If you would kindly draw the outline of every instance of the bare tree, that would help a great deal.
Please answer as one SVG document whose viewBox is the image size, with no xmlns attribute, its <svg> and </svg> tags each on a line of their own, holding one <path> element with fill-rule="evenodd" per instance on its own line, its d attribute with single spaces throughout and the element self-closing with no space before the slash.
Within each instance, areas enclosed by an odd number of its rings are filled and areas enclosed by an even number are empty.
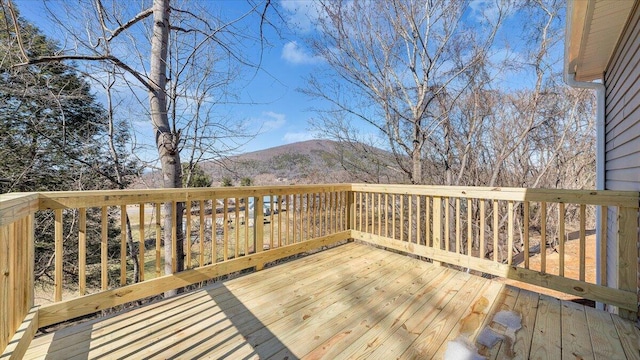
<svg viewBox="0 0 640 360">
<path fill-rule="evenodd" d="M 170 35 L 174 33 L 198 35 L 197 41 L 191 38 L 191 54 L 185 61 L 189 63 L 195 62 L 200 49 L 210 43 L 216 44 L 234 60 L 246 65 L 256 65 L 246 59 L 230 39 L 250 36 L 233 27 L 238 21 L 252 14 L 260 16 L 260 26 L 266 23 L 265 14 L 270 5 L 269 0 L 252 6 L 249 11 L 230 21 L 223 21 L 213 14 L 201 13 L 207 9 L 201 6 L 196 12 L 191 10 L 197 6 L 190 3 L 188 8 L 172 6 L 169 0 L 154 0 L 150 7 L 143 6 L 138 12 L 133 5 L 125 6 L 117 2 L 108 3 L 102 0 L 86 0 L 63 12 L 59 10 L 69 6 L 65 3 L 45 3 L 50 15 L 65 37 L 65 47 L 57 54 L 31 58 L 27 52 L 22 52 L 25 58 L 22 66 L 51 62 L 70 61 L 96 61 L 114 65 L 122 71 L 125 78 L 136 82 L 128 84 L 132 87 L 141 86 L 147 93 L 149 100 L 149 115 L 153 127 L 155 142 L 161 165 L 164 188 L 177 188 L 182 186 L 181 160 L 180 156 L 182 132 L 176 116 L 170 117 L 169 84 L 176 79 L 168 79 L 170 60 L 169 55 L 172 39 Z M 179 203 L 174 214 L 170 203 L 164 206 L 164 225 L 165 273 L 169 274 L 184 269 L 182 229 L 183 204 Z M 179 238 L 173 250 L 171 231 L 174 227 Z M 175 269 L 172 261 L 173 253 L 177 254 Z M 188 67 L 183 67 L 171 70 L 181 71 Z M 260 35 L 254 39 L 261 39 L 262 32 L 260 27 Z M 175 72 L 171 72 L 171 76 L 180 76 Z M 180 15 L 173 18 L 172 13 Z"/>
<path fill-rule="evenodd" d="M 311 40 L 311 45 L 327 64 L 329 82 L 316 76 L 310 77 L 308 89 L 302 89 L 308 95 L 329 101 L 333 106 L 332 111 L 339 111 L 352 119 L 365 122 L 383 136 L 395 156 L 396 168 L 405 174 L 410 183 L 419 184 L 425 182 L 423 166 L 428 146 L 442 146 L 441 142 L 431 144 L 430 139 L 444 140 L 445 146 L 450 125 L 448 115 L 451 108 L 465 92 L 485 61 L 503 18 L 504 9 L 498 4 L 496 17 L 483 19 L 472 28 L 464 25 L 463 16 L 467 8 L 467 1 L 408 1 L 397 0 L 386 2 L 382 1 L 322 2 L 322 13 L 317 22 L 320 34 Z M 334 128 L 345 128 L 343 124 L 336 123 L 329 117 L 323 117 L 324 126 L 335 124 Z M 441 132 L 444 136 L 434 136 Z M 452 154 L 446 153 L 448 159 Z"/>
</svg>

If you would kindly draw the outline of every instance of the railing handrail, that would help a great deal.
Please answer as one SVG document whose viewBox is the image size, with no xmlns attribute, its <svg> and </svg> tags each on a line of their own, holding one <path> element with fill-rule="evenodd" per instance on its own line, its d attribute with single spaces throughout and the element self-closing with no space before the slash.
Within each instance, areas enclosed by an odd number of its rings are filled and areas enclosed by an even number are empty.
<svg viewBox="0 0 640 360">
<path fill-rule="evenodd" d="M 640 208 L 640 192 L 632 191 L 597 190 L 549 189 L 537 188 L 533 189 L 508 187 L 486 187 L 384 184 L 353 184 L 334 184 L 267 186 L 155 189 L 96 190 L 82 191 L 66 191 L 15 193 L 0 194 L 0 225 L 8 224 L 32 211 L 70 207 L 98 206 L 115 206 L 125 202 L 132 203 L 166 201 L 183 201 L 208 197 L 245 197 L 267 195 L 283 195 L 293 190 L 310 191 L 369 191 L 432 196 L 480 198 L 494 200 L 564 202 L 568 203 L 598 205 L 609 205 L 636 208 Z"/>
<path fill-rule="evenodd" d="M 351 184 L 322 184 L 318 185 L 302 185 L 268 186 L 189 188 L 169 188 L 136 190 L 132 189 L 122 190 L 102 190 L 80 191 L 50 192 L 39 192 L 39 210 L 68 208 L 111 206 L 121 205 L 123 203 L 138 203 L 176 201 L 186 201 L 203 199 L 266 196 L 275 196 L 288 194 L 294 190 L 301 193 L 341 191 L 351 191 Z"/>
<path fill-rule="evenodd" d="M 359 192 L 385 192 L 399 194 L 406 194 L 445 197 L 461 197 L 491 200 L 544 202 L 560 202 L 576 204 L 620 206 L 634 208 L 640 208 L 640 192 L 634 191 L 600 190 L 584 190 L 537 188 L 491 187 L 452 186 L 430 185 L 410 185 L 392 184 L 388 185 L 368 184 L 351 184 L 351 190 Z"/>
</svg>

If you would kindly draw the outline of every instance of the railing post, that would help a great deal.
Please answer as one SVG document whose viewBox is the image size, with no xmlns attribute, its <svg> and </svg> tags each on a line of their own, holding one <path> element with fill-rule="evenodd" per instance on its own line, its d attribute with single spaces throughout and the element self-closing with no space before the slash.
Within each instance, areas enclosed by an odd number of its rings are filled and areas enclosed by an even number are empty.
<svg viewBox="0 0 640 360">
<path fill-rule="evenodd" d="M 254 248 L 256 253 L 262 252 L 264 249 L 264 218 L 263 199 L 262 195 L 254 197 L 254 206 Z M 263 269 L 264 265 L 262 263 L 256 266 L 256 270 L 258 271 Z"/>
<path fill-rule="evenodd" d="M 31 316 L 34 303 L 34 243 L 35 211 L 37 207 L 38 199 L 32 195 L 11 194 L 0 200 L 0 358 L 21 358 L 24 354 L 26 347 L 33 337 L 37 328 L 37 320 Z M 11 204 L 12 200 L 17 198 L 23 202 Z M 4 199 L 10 200 L 2 205 Z M 24 328 L 26 323 L 29 327 Z"/>
<path fill-rule="evenodd" d="M 637 294 L 638 290 L 637 278 L 638 274 L 638 208 L 624 207 L 619 207 L 618 216 L 618 232 L 617 236 L 618 250 L 618 289 L 631 291 Z M 637 312 L 620 309 L 619 314 L 621 317 L 636 321 Z"/>
</svg>

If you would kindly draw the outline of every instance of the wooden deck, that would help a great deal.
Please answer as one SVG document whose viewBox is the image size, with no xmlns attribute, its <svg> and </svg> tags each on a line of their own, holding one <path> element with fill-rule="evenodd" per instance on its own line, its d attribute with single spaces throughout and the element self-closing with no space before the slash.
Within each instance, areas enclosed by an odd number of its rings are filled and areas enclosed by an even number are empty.
<svg viewBox="0 0 640 360">
<path fill-rule="evenodd" d="M 450 341 L 461 335 L 474 341 L 480 330 L 489 324 L 497 311 L 510 308 L 522 316 L 522 328 L 517 332 L 512 355 L 507 342 L 502 342 L 490 349 L 481 348 L 480 353 L 491 358 L 588 359 L 640 359 L 640 333 L 633 323 L 594 309 L 542 295 L 357 243 L 349 243 L 317 254 L 130 311 L 67 328 L 34 339 L 25 358 L 73 359 L 150 358 L 239 358 L 316 359 L 362 358 L 379 359 L 404 358 L 442 358 Z"/>
</svg>

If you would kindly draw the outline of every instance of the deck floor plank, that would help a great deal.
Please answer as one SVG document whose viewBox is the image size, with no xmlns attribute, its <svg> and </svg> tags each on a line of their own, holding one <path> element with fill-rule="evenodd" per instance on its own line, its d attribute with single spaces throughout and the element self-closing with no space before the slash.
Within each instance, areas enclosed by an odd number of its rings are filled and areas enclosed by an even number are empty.
<svg viewBox="0 0 640 360">
<path fill-rule="evenodd" d="M 455 325 L 467 314 L 465 310 L 471 311 L 471 307 L 479 299 L 485 288 L 489 286 L 490 282 L 482 281 L 482 279 L 474 276 L 463 288 L 458 290 L 454 298 L 440 311 L 432 322 L 428 325 L 427 329 L 416 336 L 413 342 L 405 349 L 403 349 L 401 357 L 411 359 L 423 359 L 432 358 L 441 344 L 446 341 L 449 334 Z M 394 354 L 385 353 L 387 356 L 375 357 L 376 358 L 388 358 Z"/>
<path fill-rule="evenodd" d="M 521 324 L 522 328 L 516 332 L 515 340 L 512 349 L 504 342 L 501 345 L 497 354 L 497 358 L 527 359 L 530 352 L 538 307 L 539 294 L 526 290 L 519 289 L 516 303 L 512 310 L 521 315 Z"/>
<path fill-rule="evenodd" d="M 501 298 L 497 299 L 491 312 L 491 314 L 495 314 L 500 311 L 507 310 L 505 311 L 514 310 L 519 294 L 519 289 L 511 287 L 506 287 Z M 485 346 L 476 343 L 480 354 L 488 359 L 495 359 L 498 355 L 499 350 L 504 347 L 503 341 L 501 341 L 492 348 L 486 348 Z M 487 316 L 481 328 L 488 326 L 490 326 L 493 320 L 493 316 Z M 475 340 L 480 333 L 474 335 L 473 339 Z"/>
<path fill-rule="evenodd" d="M 242 333 L 246 334 L 253 330 L 256 331 L 273 321 L 280 318 L 280 316 L 272 316 L 270 321 L 268 315 L 273 314 L 282 315 L 279 309 L 305 308 L 309 303 L 301 302 L 289 288 L 295 289 L 304 288 L 313 284 L 320 293 L 333 291 L 341 284 L 337 281 L 340 276 L 328 276 L 326 272 L 319 271 L 318 267 L 314 267 L 315 271 L 312 275 L 294 282 L 286 273 L 276 274 L 266 281 L 274 285 L 270 292 L 259 292 L 243 291 L 245 286 L 237 286 L 236 282 L 230 281 L 226 286 L 229 295 L 240 294 L 236 297 L 231 296 L 230 301 L 218 302 L 217 296 L 215 300 L 222 309 L 219 318 L 207 319 L 206 322 L 214 321 L 210 325 L 223 330 L 219 332 L 207 332 L 199 331 L 199 326 L 181 329 L 174 334 L 180 338 L 188 338 L 189 342 L 181 342 L 164 349 L 161 341 L 152 348 L 145 349 L 144 355 L 155 355 L 154 351 L 164 350 L 163 356 L 169 353 L 188 358 L 192 352 L 201 352 L 197 348 L 191 345 L 201 342 L 216 343 L 215 349 L 226 351 L 234 343 L 234 339 L 241 343 L 245 342 L 244 337 L 237 337 L 237 327 L 242 327 Z M 391 263 L 378 254 L 367 256 L 355 258 L 352 263 L 345 262 L 332 264 L 327 269 L 342 275 L 349 270 L 349 264 L 357 266 L 383 266 Z M 289 286 L 276 286 L 276 284 L 284 283 Z"/>
<path fill-rule="evenodd" d="M 389 334 L 396 330 L 417 312 L 424 302 L 432 298 L 454 277 L 455 273 L 450 271 L 445 271 L 443 267 L 434 267 L 435 271 L 431 273 L 432 280 L 413 294 L 407 294 L 407 298 L 390 312 L 373 311 L 368 313 L 358 321 L 354 321 L 336 332 L 333 336 L 322 343 L 302 358 L 308 359 L 334 359 L 340 355 L 361 354 L 372 341 L 384 342 Z"/>
<path fill-rule="evenodd" d="M 392 356 L 395 354 L 402 354 L 404 350 L 410 346 L 418 335 L 422 333 L 456 294 L 458 290 L 451 291 L 450 288 L 460 289 L 465 286 L 473 278 L 465 273 L 458 273 L 446 284 L 447 286 L 442 289 L 429 301 L 422 304 L 422 307 L 400 327 L 383 339 L 377 337 L 363 344 L 360 342 L 355 343 L 342 354 L 338 355 L 335 359 L 343 359 L 350 358 L 354 353 L 352 347 L 356 347 L 359 358 L 365 359 L 380 356 L 380 352 L 386 352 L 387 356 Z"/>
<path fill-rule="evenodd" d="M 626 357 L 640 360 L 640 333 L 633 323 L 610 314 L 451 269 L 357 243 L 350 243 L 231 280 L 218 282 L 207 287 L 126 311 L 59 330 L 33 339 L 25 359 L 100 359 L 123 358 L 137 359 L 220 358 L 359 359 L 378 358 L 441 358 L 450 340 L 463 335 L 473 341 L 482 328 L 489 325 L 494 314 L 501 310 L 513 310 L 522 316 L 522 328 L 516 334 L 513 354 L 509 354 L 505 343 L 480 351 L 489 358 L 584 358 L 609 359 Z"/>
<path fill-rule="evenodd" d="M 450 342 L 460 337 L 470 341 L 476 338 L 486 320 L 490 318 L 489 314 L 493 314 L 494 307 L 492 305 L 501 300 L 501 294 L 504 294 L 504 289 L 505 285 L 495 282 L 490 282 L 481 293 L 467 310 L 463 312 L 463 316 L 460 321 L 454 323 L 454 325 L 449 334 L 444 340 L 433 356 L 433 358 L 439 359 L 443 358 Z"/>
<path fill-rule="evenodd" d="M 320 278 L 307 284 L 291 283 L 290 289 L 280 289 L 270 301 L 258 307 L 252 298 L 245 299 L 238 297 L 242 307 L 251 308 L 251 312 L 244 318 L 231 316 L 228 320 L 236 327 L 241 328 L 242 336 L 225 337 L 228 333 L 220 334 L 220 336 L 211 340 L 215 342 L 224 340 L 224 346 L 217 348 L 215 353 L 208 355 L 222 354 L 247 342 L 255 346 L 272 336 L 271 329 L 273 323 L 289 318 L 300 311 L 304 311 L 311 307 L 319 307 L 318 302 L 327 301 L 326 297 L 339 296 L 343 293 L 349 293 L 341 288 L 359 288 L 374 280 L 373 273 L 387 267 L 393 268 L 391 260 L 384 256 L 374 253 L 369 258 L 370 262 L 353 262 L 345 265 L 347 269 L 338 266 L 317 274 Z M 306 293 L 298 294 L 301 289 L 312 289 Z M 235 287 L 230 283 L 229 288 L 233 292 Z"/>
<path fill-rule="evenodd" d="M 335 335 L 339 333 L 338 337 L 343 337 L 351 331 L 342 329 L 352 327 L 363 320 L 369 314 L 385 314 L 390 312 L 392 308 L 398 307 L 407 300 L 414 296 L 416 292 L 428 285 L 440 273 L 444 272 L 443 268 L 430 267 L 426 269 L 418 264 L 419 260 L 413 260 L 408 264 L 409 266 L 403 274 L 393 282 L 381 284 L 381 288 L 371 295 L 362 295 L 354 294 L 356 299 L 362 301 L 356 301 L 350 304 L 341 312 L 332 318 L 314 324 L 311 320 L 307 325 L 315 336 L 311 337 L 301 332 L 294 332 L 292 336 L 283 340 L 288 343 L 298 344 L 295 348 L 288 347 L 275 354 L 274 358 L 302 358 L 321 344 L 326 344 Z"/>
<path fill-rule="evenodd" d="M 105 334 L 114 335 L 114 331 L 126 331 L 127 327 L 135 325 L 139 321 L 153 321 L 153 318 L 173 316 L 172 308 L 182 312 L 181 307 L 187 303 L 191 306 L 196 306 L 198 301 L 208 301 L 213 295 L 220 301 L 224 300 L 225 295 L 231 296 L 219 283 L 212 286 L 207 292 L 180 295 L 173 299 L 170 306 L 162 302 L 158 302 L 120 314 L 115 318 L 111 316 L 106 318 L 98 319 L 77 326 L 65 328 L 56 332 L 56 347 L 47 349 L 50 353 L 64 349 L 70 344 L 78 343 L 79 338 L 72 336 L 82 332 L 91 331 L 92 339 L 96 339 Z M 300 259 L 298 265 L 287 268 L 287 273 L 291 279 L 308 279 L 311 273 L 319 273 L 318 269 L 331 268 L 363 256 L 363 251 L 354 244 L 347 244 L 342 251 L 331 257 L 307 257 Z M 274 267 L 254 274 L 255 280 L 245 277 L 239 278 L 235 283 L 240 292 L 247 293 L 253 291 L 262 292 L 265 287 L 273 291 L 278 288 L 276 284 L 266 281 L 277 275 L 283 275 Z M 30 347 L 35 348 L 44 344 L 49 344 L 54 334 L 35 338 Z M 160 316 L 155 310 L 162 305 L 164 316 Z M 148 318 L 140 319 L 141 314 L 149 314 Z M 288 285 L 289 281 L 284 281 L 280 286 Z M 136 317 L 135 321 L 128 321 Z M 128 323 L 124 327 L 122 323 Z"/>
<path fill-rule="evenodd" d="M 586 314 L 592 347 L 594 351 L 594 357 L 596 360 L 617 359 L 625 358 L 625 354 L 612 318 L 611 314 L 607 312 L 597 310 L 590 307 L 585 307 Z"/>
<path fill-rule="evenodd" d="M 627 359 L 633 359 L 637 360 L 640 359 L 640 330 L 636 327 L 634 323 L 624 320 L 621 318 L 616 316 L 612 316 L 613 321 L 615 326 Z"/>
<path fill-rule="evenodd" d="M 529 357 L 532 359 L 561 359 L 562 350 L 561 313 L 560 304 L 560 300 L 545 295 L 541 295 L 538 302 L 538 310 L 536 316 L 536 320 L 534 328 L 534 333 Z"/>
<path fill-rule="evenodd" d="M 393 270 L 383 277 L 377 278 L 373 281 L 362 285 L 359 289 L 352 292 L 348 290 L 343 292 L 337 292 L 337 297 L 328 296 L 325 301 L 292 315 L 289 319 L 283 319 L 268 328 L 281 335 L 276 339 L 272 337 L 255 348 L 260 353 L 271 357 L 291 346 L 298 344 L 304 348 L 304 344 L 310 342 L 309 335 L 313 333 L 313 338 L 322 336 L 323 327 L 331 327 L 344 313 L 351 313 L 355 316 L 359 316 L 364 312 L 376 309 L 382 301 L 396 296 L 396 292 L 405 285 L 403 280 L 421 275 L 413 265 L 412 261 L 408 261 L 399 267 L 392 266 Z M 298 358 L 301 354 L 292 354 Z M 298 345 L 294 349 L 298 352 Z M 412 268 L 417 271 L 412 272 Z"/>
<path fill-rule="evenodd" d="M 566 359 L 581 359 L 588 360 L 594 358 L 590 335 L 584 306 L 570 301 L 561 301 L 562 352 L 562 357 Z"/>
</svg>

